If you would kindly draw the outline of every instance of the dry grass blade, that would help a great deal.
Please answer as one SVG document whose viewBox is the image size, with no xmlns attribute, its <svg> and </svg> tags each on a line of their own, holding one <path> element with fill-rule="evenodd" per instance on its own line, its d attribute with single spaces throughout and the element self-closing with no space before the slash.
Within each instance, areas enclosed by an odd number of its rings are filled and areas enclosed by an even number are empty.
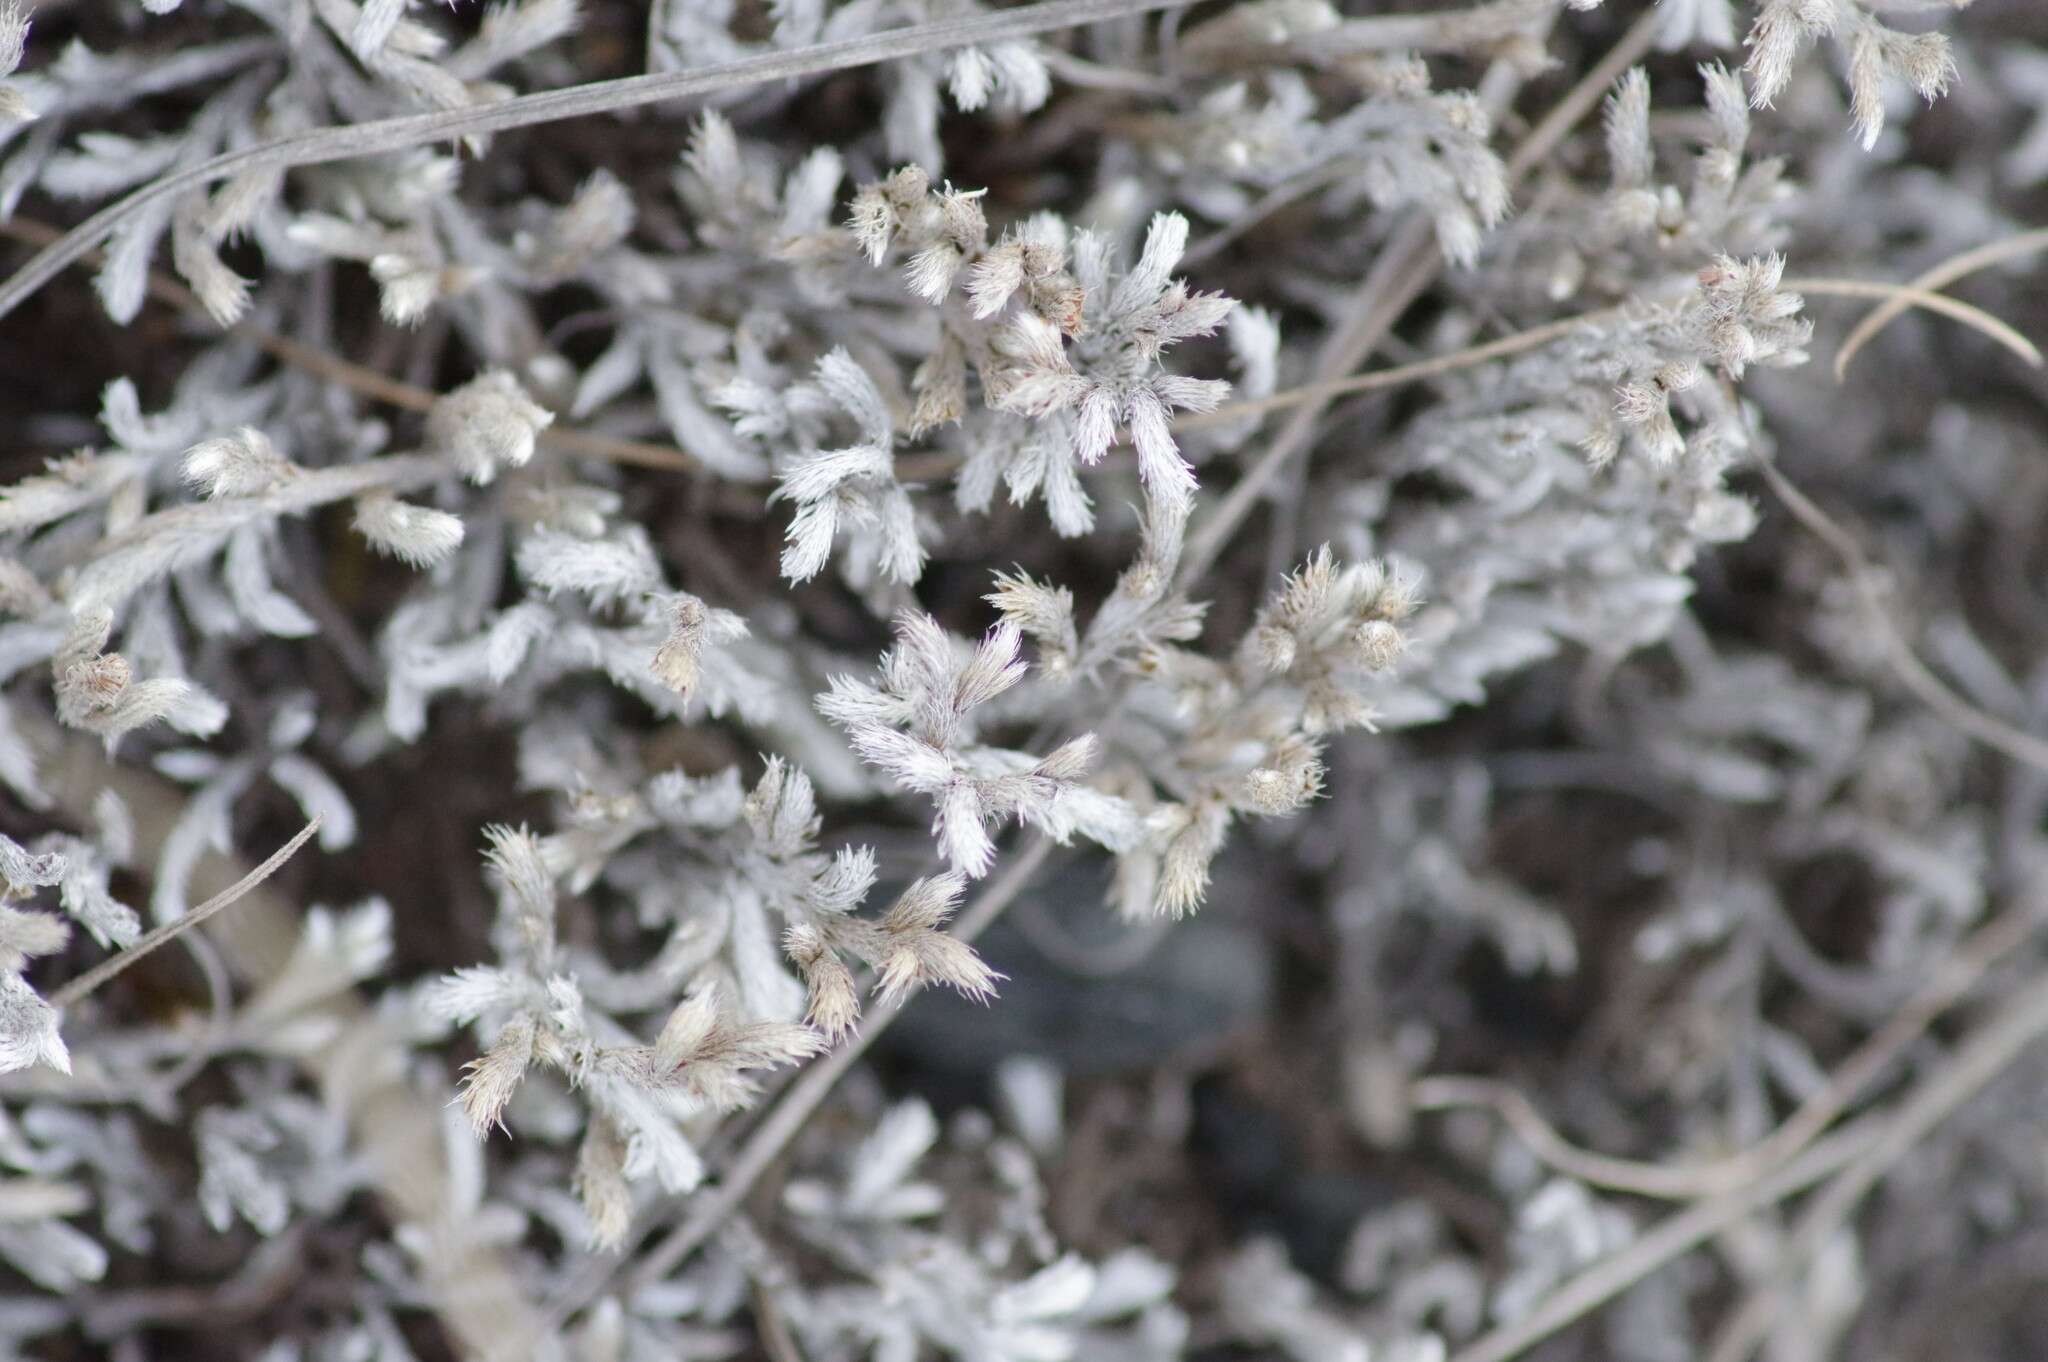
<svg viewBox="0 0 2048 1362">
<path fill-rule="evenodd" d="M 1760 1210 L 1827 1179 L 1872 1149 L 1880 1133 L 1876 1118 L 1866 1118 L 1814 1145 L 1781 1171 L 1763 1181 L 1704 1200 L 1670 1216 L 1618 1252 L 1596 1262 L 1552 1291 L 1536 1309 L 1475 1339 L 1450 1357 L 1449 1362 L 1508 1362 L 1594 1310 L 1639 1281 Z"/>
<path fill-rule="evenodd" d="M 1909 288 L 1933 291 L 1978 270 L 2048 248 L 2048 229 L 2038 229 L 1994 242 L 1954 256 L 1910 281 Z M 1857 353 L 1887 325 L 1912 305 L 1913 299 L 1902 296 L 1890 299 L 1872 311 L 1853 328 L 1837 353 L 1834 363 L 1835 376 L 1840 381 Z"/>
<path fill-rule="evenodd" d="M 1771 1331 L 1786 1303 L 1784 1289 L 1790 1277 L 1836 1235 L 1863 1197 L 1927 1136 L 2048 1033 L 2048 979 L 2035 977 L 2017 986 L 2003 1010 L 1961 1044 L 1947 1063 L 1930 1075 L 1884 1124 L 1875 1138 L 1804 1210 L 1776 1271 L 1731 1315 L 1705 1355 L 1708 1362 L 1744 1362 Z"/>
<path fill-rule="evenodd" d="M 1947 1009 L 1962 1000 L 1991 967 L 2041 927 L 2038 907 L 2011 910 L 1980 929 L 1935 971 L 1927 986 L 1866 1039 L 1810 1098 L 1769 1136 L 1735 1156 L 1694 1166 L 1653 1164 L 1604 1156 L 1572 1146 L 1514 1087 L 1493 1080 L 1459 1077 L 1427 1077 L 1412 1085 L 1411 1097 L 1418 1111 L 1481 1106 L 1496 1111 L 1540 1158 L 1569 1176 L 1612 1190 L 1657 1198 L 1690 1199 L 1730 1190 L 1760 1179 L 1807 1147 Z"/>
<path fill-rule="evenodd" d="M 1894 623 L 1876 582 L 1875 570 L 1854 537 L 1800 490 L 1773 462 L 1760 465 L 1765 480 L 1796 517 L 1834 550 L 1845 566 L 1871 626 L 1885 642 L 1893 670 L 1910 693 L 1969 736 L 2029 766 L 2048 772 L 2048 742 L 1982 711 L 1952 689 L 1921 662 Z"/>
<path fill-rule="evenodd" d="M 1999 1014 L 1970 1034 L 1947 1064 L 1928 1075 L 1890 1114 L 1868 1116 L 1818 1142 L 1776 1172 L 1746 1186 L 1720 1193 L 1666 1219 L 1633 1243 L 1567 1281 L 1530 1314 L 1485 1334 L 1452 1356 L 1450 1362 L 1507 1362 L 1595 1309 L 1653 1271 L 1760 1210 L 1817 1183 L 1833 1179 L 1802 1217 L 1787 1254 L 1788 1263 L 1804 1261 L 1835 1231 L 1865 1193 L 1916 1144 L 2048 1032 L 2048 989 L 2039 978 L 2019 987 Z M 1709 1362 L 1741 1362 L 1768 1331 L 1781 1305 L 1782 1271 L 1737 1310 L 1708 1354 Z"/>
<path fill-rule="evenodd" d="M 322 820 L 316 816 L 286 844 L 232 885 L 181 916 L 150 931 L 123 952 L 108 959 L 69 982 L 50 995 L 50 1003 L 60 1011 L 66 1010 L 154 951 L 242 899 L 271 876 L 318 831 Z"/>
<path fill-rule="evenodd" d="M 353 989 L 344 989 L 318 1006 L 316 1015 L 331 1020 L 333 1043 L 310 1048 L 297 1059 L 329 1108 L 345 1116 L 373 1185 L 394 1223 L 433 1225 L 463 1213 L 453 1194 L 444 1143 L 443 1105 L 448 1096 L 420 1086 L 421 1075 L 406 1064 L 404 1042 Z M 436 1312 L 462 1356 L 512 1357 L 541 1337 L 537 1308 L 521 1287 L 502 1245 L 473 1236 L 425 1263 L 423 1303 Z M 106 763 L 101 743 L 17 712 L 15 720 L 49 759 L 44 768 L 53 793 L 69 817 L 85 822 L 100 791 L 112 785 L 135 816 L 140 860 L 156 859 L 183 806 L 181 790 L 146 770 Z M 242 892 L 241 907 L 230 930 L 211 933 L 235 976 L 259 988 L 286 967 L 302 937 L 303 921 L 297 907 L 226 854 L 208 853 L 195 872 L 194 886 L 207 887 L 235 875 L 236 881 L 215 897 Z"/>
<path fill-rule="evenodd" d="M 1983 309 L 1914 284 L 1899 285 L 1873 281 L 1816 278 L 1786 279 L 1784 288 L 1823 296 L 1883 298 L 1899 308 L 1916 307 L 1941 314 L 1977 330 L 2016 355 L 2030 366 L 2039 367 L 2043 358 L 2035 345 L 2009 325 Z M 1838 357 L 1837 378 L 1842 361 Z"/>
<path fill-rule="evenodd" d="M 1449 1362 L 1507 1362 L 1601 1305 L 1648 1274 L 1756 1212 L 1818 1182 L 1834 1179 L 1802 1218 L 1786 1256 L 1790 1263 L 1809 1259 L 1875 1183 L 1924 1137 L 2048 1032 L 2048 989 L 2039 978 L 2022 987 L 1996 1017 L 1971 1034 L 1948 1064 L 1930 1075 L 1888 1116 L 1870 1116 L 1814 1145 L 1778 1172 L 1754 1184 L 1717 1195 L 1666 1219 L 1643 1237 L 1567 1281 L 1529 1315 L 1493 1330 L 1454 1354 Z M 1708 1362 L 1742 1362 L 1768 1331 L 1782 1305 L 1780 1272 L 1734 1314 L 1708 1355 Z"/>
</svg>

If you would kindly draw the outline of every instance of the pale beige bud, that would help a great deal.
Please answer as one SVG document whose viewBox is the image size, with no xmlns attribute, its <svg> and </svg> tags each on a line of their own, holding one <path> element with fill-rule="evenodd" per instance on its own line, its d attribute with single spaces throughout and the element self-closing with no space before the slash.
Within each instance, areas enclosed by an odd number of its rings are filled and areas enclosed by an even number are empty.
<svg viewBox="0 0 2048 1362">
<path fill-rule="evenodd" d="M 523 1014 L 509 1022 L 482 1057 L 470 1063 L 460 1098 L 464 1110 L 477 1134 L 482 1135 L 501 1122 L 502 1112 L 521 1083 L 534 1055 L 535 1025 L 531 1017 Z"/>
<path fill-rule="evenodd" d="M 1370 672 L 1377 673 L 1386 671 L 1393 667 L 1405 650 L 1407 640 L 1398 627 L 1384 620 L 1367 620 L 1354 631 L 1352 641 L 1354 653 L 1360 665 Z"/>
<path fill-rule="evenodd" d="M 619 1131 L 608 1118 L 594 1114 L 579 1151 L 573 1182 L 590 1224 L 590 1247 L 602 1252 L 621 1248 L 630 1229 L 633 1209 L 631 1191 L 624 1172 L 627 1146 Z"/>
</svg>

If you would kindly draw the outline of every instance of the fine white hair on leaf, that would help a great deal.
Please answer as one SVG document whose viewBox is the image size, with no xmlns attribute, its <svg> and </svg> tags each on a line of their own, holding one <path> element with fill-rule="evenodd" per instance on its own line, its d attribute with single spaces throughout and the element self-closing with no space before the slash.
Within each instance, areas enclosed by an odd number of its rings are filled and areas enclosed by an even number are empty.
<svg viewBox="0 0 2048 1362">
<path fill-rule="evenodd" d="M 353 527 L 374 547 L 416 568 L 428 568 L 442 561 L 460 547 L 465 532 L 462 520 L 452 513 L 404 502 L 387 493 L 373 492 L 357 499 L 354 506 Z"/>
<path fill-rule="evenodd" d="M 502 468 L 524 466 L 534 455 L 538 434 L 553 423 L 554 415 L 534 402 L 510 373 L 493 369 L 437 400 L 427 415 L 426 432 L 429 445 L 449 456 L 466 476 L 476 483 L 490 483 Z"/>
</svg>

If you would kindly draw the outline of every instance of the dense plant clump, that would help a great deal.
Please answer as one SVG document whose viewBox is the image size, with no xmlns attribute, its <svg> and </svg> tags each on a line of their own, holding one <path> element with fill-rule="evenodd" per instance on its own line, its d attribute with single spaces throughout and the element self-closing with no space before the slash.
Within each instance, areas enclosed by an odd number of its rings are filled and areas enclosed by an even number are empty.
<svg viewBox="0 0 2048 1362">
<path fill-rule="evenodd" d="M 2048 734 L 2048 386 L 2032 336 L 2048 316 L 2048 13 L 2024 0 L 1048 0 L 1006 7 L 921 0 L 119 0 L 0 8 L 0 342 L 9 348 L 0 537 L 0 1356 L 343 1361 L 1503 1362 L 1521 1356 L 1663 1362 L 2041 1356 L 2048 1345 L 2036 1252 L 2048 1231 Z"/>
</svg>

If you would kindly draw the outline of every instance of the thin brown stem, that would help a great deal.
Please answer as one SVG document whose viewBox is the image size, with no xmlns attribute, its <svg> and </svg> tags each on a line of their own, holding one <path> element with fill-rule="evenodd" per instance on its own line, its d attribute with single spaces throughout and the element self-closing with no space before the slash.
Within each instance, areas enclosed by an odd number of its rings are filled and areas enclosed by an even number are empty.
<svg viewBox="0 0 2048 1362">
<path fill-rule="evenodd" d="M 804 1362 L 803 1355 L 780 1308 L 771 1293 L 756 1282 L 751 1294 L 752 1305 L 761 1342 L 771 1362 Z"/>
<path fill-rule="evenodd" d="M 1175 421 L 1175 431 L 1196 430 L 1230 423 L 1251 416 L 1336 397 L 1390 388 L 1535 349 L 1571 334 L 1574 330 L 1621 314 L 1618 306 L 1578 314 L 1453 352 L 1350 377 L 1298 386 L 1259 398 L 1226 404 L 1211 412 L 1181 417 Z"/>
<path fill-rule="evenodd" d="M 1175 431 L 1201 430 L 1306 403 L 1390 388 L 1532 350 L 1567 336 L 1580 327 L 1600 324 L 1623 314 L 1625 307 L 1608 307 L 1581 313 L 1452 352 L 1364 374 L 1286 389 L 1260 398 L 1225 404 L 1211 412 L 1177 418 Z M 2036 367 L 2042 357 L 2030 341 L 1988 311 L 1912 284 L 1818 278 L 1785 279 L 1786 289 L 1823 296 L 1850 297 L 1884 297 L 1901 309 L 1917 307 L 1944 315 L 1977 329 Z"/>
<path fill-rule="evenodd" d="M 404 410 L 425 413 L 438 398 L 433 391 L 400 381 L 329 352 L 244 321 L 229 328 L 229 333 L 248 340 L 279 361 L 379 402 Z M 678 448 L 555 426 L 538 434 L 543 447 L 617 463 L 681 472 L 701 470 L 703 463 Z M 151 270 L 146 287 L 152 297 L 184 311 L 204 311 L 197 298 L 179 282 L 160 271 Z M 19 216 L 0 221 L 0 235 L 44 247 L 63 238 L 62 230 Z M 78 256 L 78 263 L 96 263 L 98 250 Z"/>
</svg>

